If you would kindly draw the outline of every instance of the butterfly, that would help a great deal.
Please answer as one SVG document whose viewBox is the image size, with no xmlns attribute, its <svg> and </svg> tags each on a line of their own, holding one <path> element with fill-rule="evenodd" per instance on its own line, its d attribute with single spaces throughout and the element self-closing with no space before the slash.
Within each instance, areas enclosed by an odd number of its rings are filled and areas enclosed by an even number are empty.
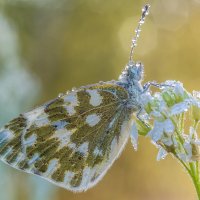
<svg viewBox="0 0 200 200">
<path fill-rule="evenodd" d="M 140 115 L 143 108 L 142 99 L 151 85 L 158 86 L 155 82 L 149 82 L 143 86 L 141 83 L 144 71 L 143 66 L 140 62 L 134 62 L 132 58 L 137 39 L 139 36 L 140 28 L 143 23 L 145 18 L 149 11 L 149 5 L 145 5 L 137 28 L 135 37 L 133 38 L 129 62 L 117 81 L 102 82 L 95 84 L 81 87 L 60 95 L 56 98 L 40 106 L 29 112 L 24 113 L 6 124 L 0 131 L 0 159 L 7 164 L 17 169 L 22 170 L 28 173 L 35 174 L 59 186 L 75 192 L 85 191 L 98 183 L 121 153 L 133 129 L 133 113 L 140 120 L 144 122 Z"/>
</svg>

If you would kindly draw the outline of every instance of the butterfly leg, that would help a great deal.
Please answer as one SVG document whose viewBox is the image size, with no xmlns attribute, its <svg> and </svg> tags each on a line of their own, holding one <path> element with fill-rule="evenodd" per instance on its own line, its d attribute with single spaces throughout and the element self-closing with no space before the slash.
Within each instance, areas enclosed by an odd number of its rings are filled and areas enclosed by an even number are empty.
<svg viewBox="0 0 200 200">
<path fill-rule="evenodd" d="M 143 118 L 141 116 L 143 108 L 141 106 L 139 110 L 136 114 L 137 119 L 143 123 L 147 128 L 150 128 L 149 124 L 147 124 Z"/>
<path fill-rule="evenodd" d="M 157 88 L 161 88 L 160 89 L 163 87 L 173 87 L 173 85 L 164 84 L 160 84 L 154 81 L 150 82 L 148 82 L 144 84 L 143 89 L 143 93 L 147 92 L 150 87 L 153 86 Z"/>
</svg>

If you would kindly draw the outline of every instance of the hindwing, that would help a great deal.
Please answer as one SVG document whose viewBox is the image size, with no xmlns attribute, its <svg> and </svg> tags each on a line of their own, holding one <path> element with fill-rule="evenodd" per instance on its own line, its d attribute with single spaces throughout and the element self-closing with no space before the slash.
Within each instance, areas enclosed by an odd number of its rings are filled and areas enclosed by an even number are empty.
<svg viewBox="0 0 200 200">
<path fill-rule="evenodd" d="M 29 112 L 22 114 L 8 123 L 5 127 L 0 130 L 0 158 L 6 163 L 18 169 L 20 169 L 29 173 L 36 174 L 60 186 L 73 191 L 81 191 L 86 190 L 96 184 L 106 172 L 107 170 L 120 153 L 129 136 L 129 130 L 131 123 L 130 118 L 131 112 L 126 106 L 126 102 L 130 99 L 126 89 L 114 83 L 107 82 L 103 84 L 89 85 L 60 96 L 53 100 Z"/>
</svg>

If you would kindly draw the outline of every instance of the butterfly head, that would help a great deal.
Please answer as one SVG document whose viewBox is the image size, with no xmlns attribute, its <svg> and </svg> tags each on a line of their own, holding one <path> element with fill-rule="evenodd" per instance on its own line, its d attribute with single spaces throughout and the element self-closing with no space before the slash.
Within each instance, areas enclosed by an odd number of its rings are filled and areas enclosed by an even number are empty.
<svg viewBox="0 0 200 200">
<path fill-rule="evenodd" d="M 142 80 L 144 72 L 144 67 L 142 63 L 138 62 L 134 64 L 129 64 L 127 67 L 128 77 L 129 75 L 130 79 L 138 81 Z"/>
<path fill-rule="evenodd" d="M 125 69 L 120 76 L 119 79 L 121 81 L 129 84 L 132 83 L 141 81 L 143 78 L 144 71 L 144 67 L 142 63 L 140 62 L 138 62 L 134 63 L 132 62 L 128 64 Z"/>
</svg>

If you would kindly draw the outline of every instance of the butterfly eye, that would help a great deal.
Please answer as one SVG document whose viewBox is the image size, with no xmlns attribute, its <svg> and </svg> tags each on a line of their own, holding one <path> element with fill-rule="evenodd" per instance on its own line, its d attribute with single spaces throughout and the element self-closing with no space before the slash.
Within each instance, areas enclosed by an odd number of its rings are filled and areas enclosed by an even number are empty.
<svg viewBox="0 0 200 200">
<path fill-rule="evenodd" d="M 143 66 L 142 64 L 138 62 L 139 63 L 134 64 L 133 66 L 129 66 L 129 68 L 127 70 L 127 75 L 130 81 L 135 81 L 133 80 L 140 81 L 142 79 L 143 75 Z"/>
<path fill-rule="evenodd" d="M 138 81 L 142 79 L 143 78 L 144 68 L 143 64 L 141 63 L 136 63 L 137 71 L 137 76 L 138 80 L 137 78 Z"/>
</svg>

